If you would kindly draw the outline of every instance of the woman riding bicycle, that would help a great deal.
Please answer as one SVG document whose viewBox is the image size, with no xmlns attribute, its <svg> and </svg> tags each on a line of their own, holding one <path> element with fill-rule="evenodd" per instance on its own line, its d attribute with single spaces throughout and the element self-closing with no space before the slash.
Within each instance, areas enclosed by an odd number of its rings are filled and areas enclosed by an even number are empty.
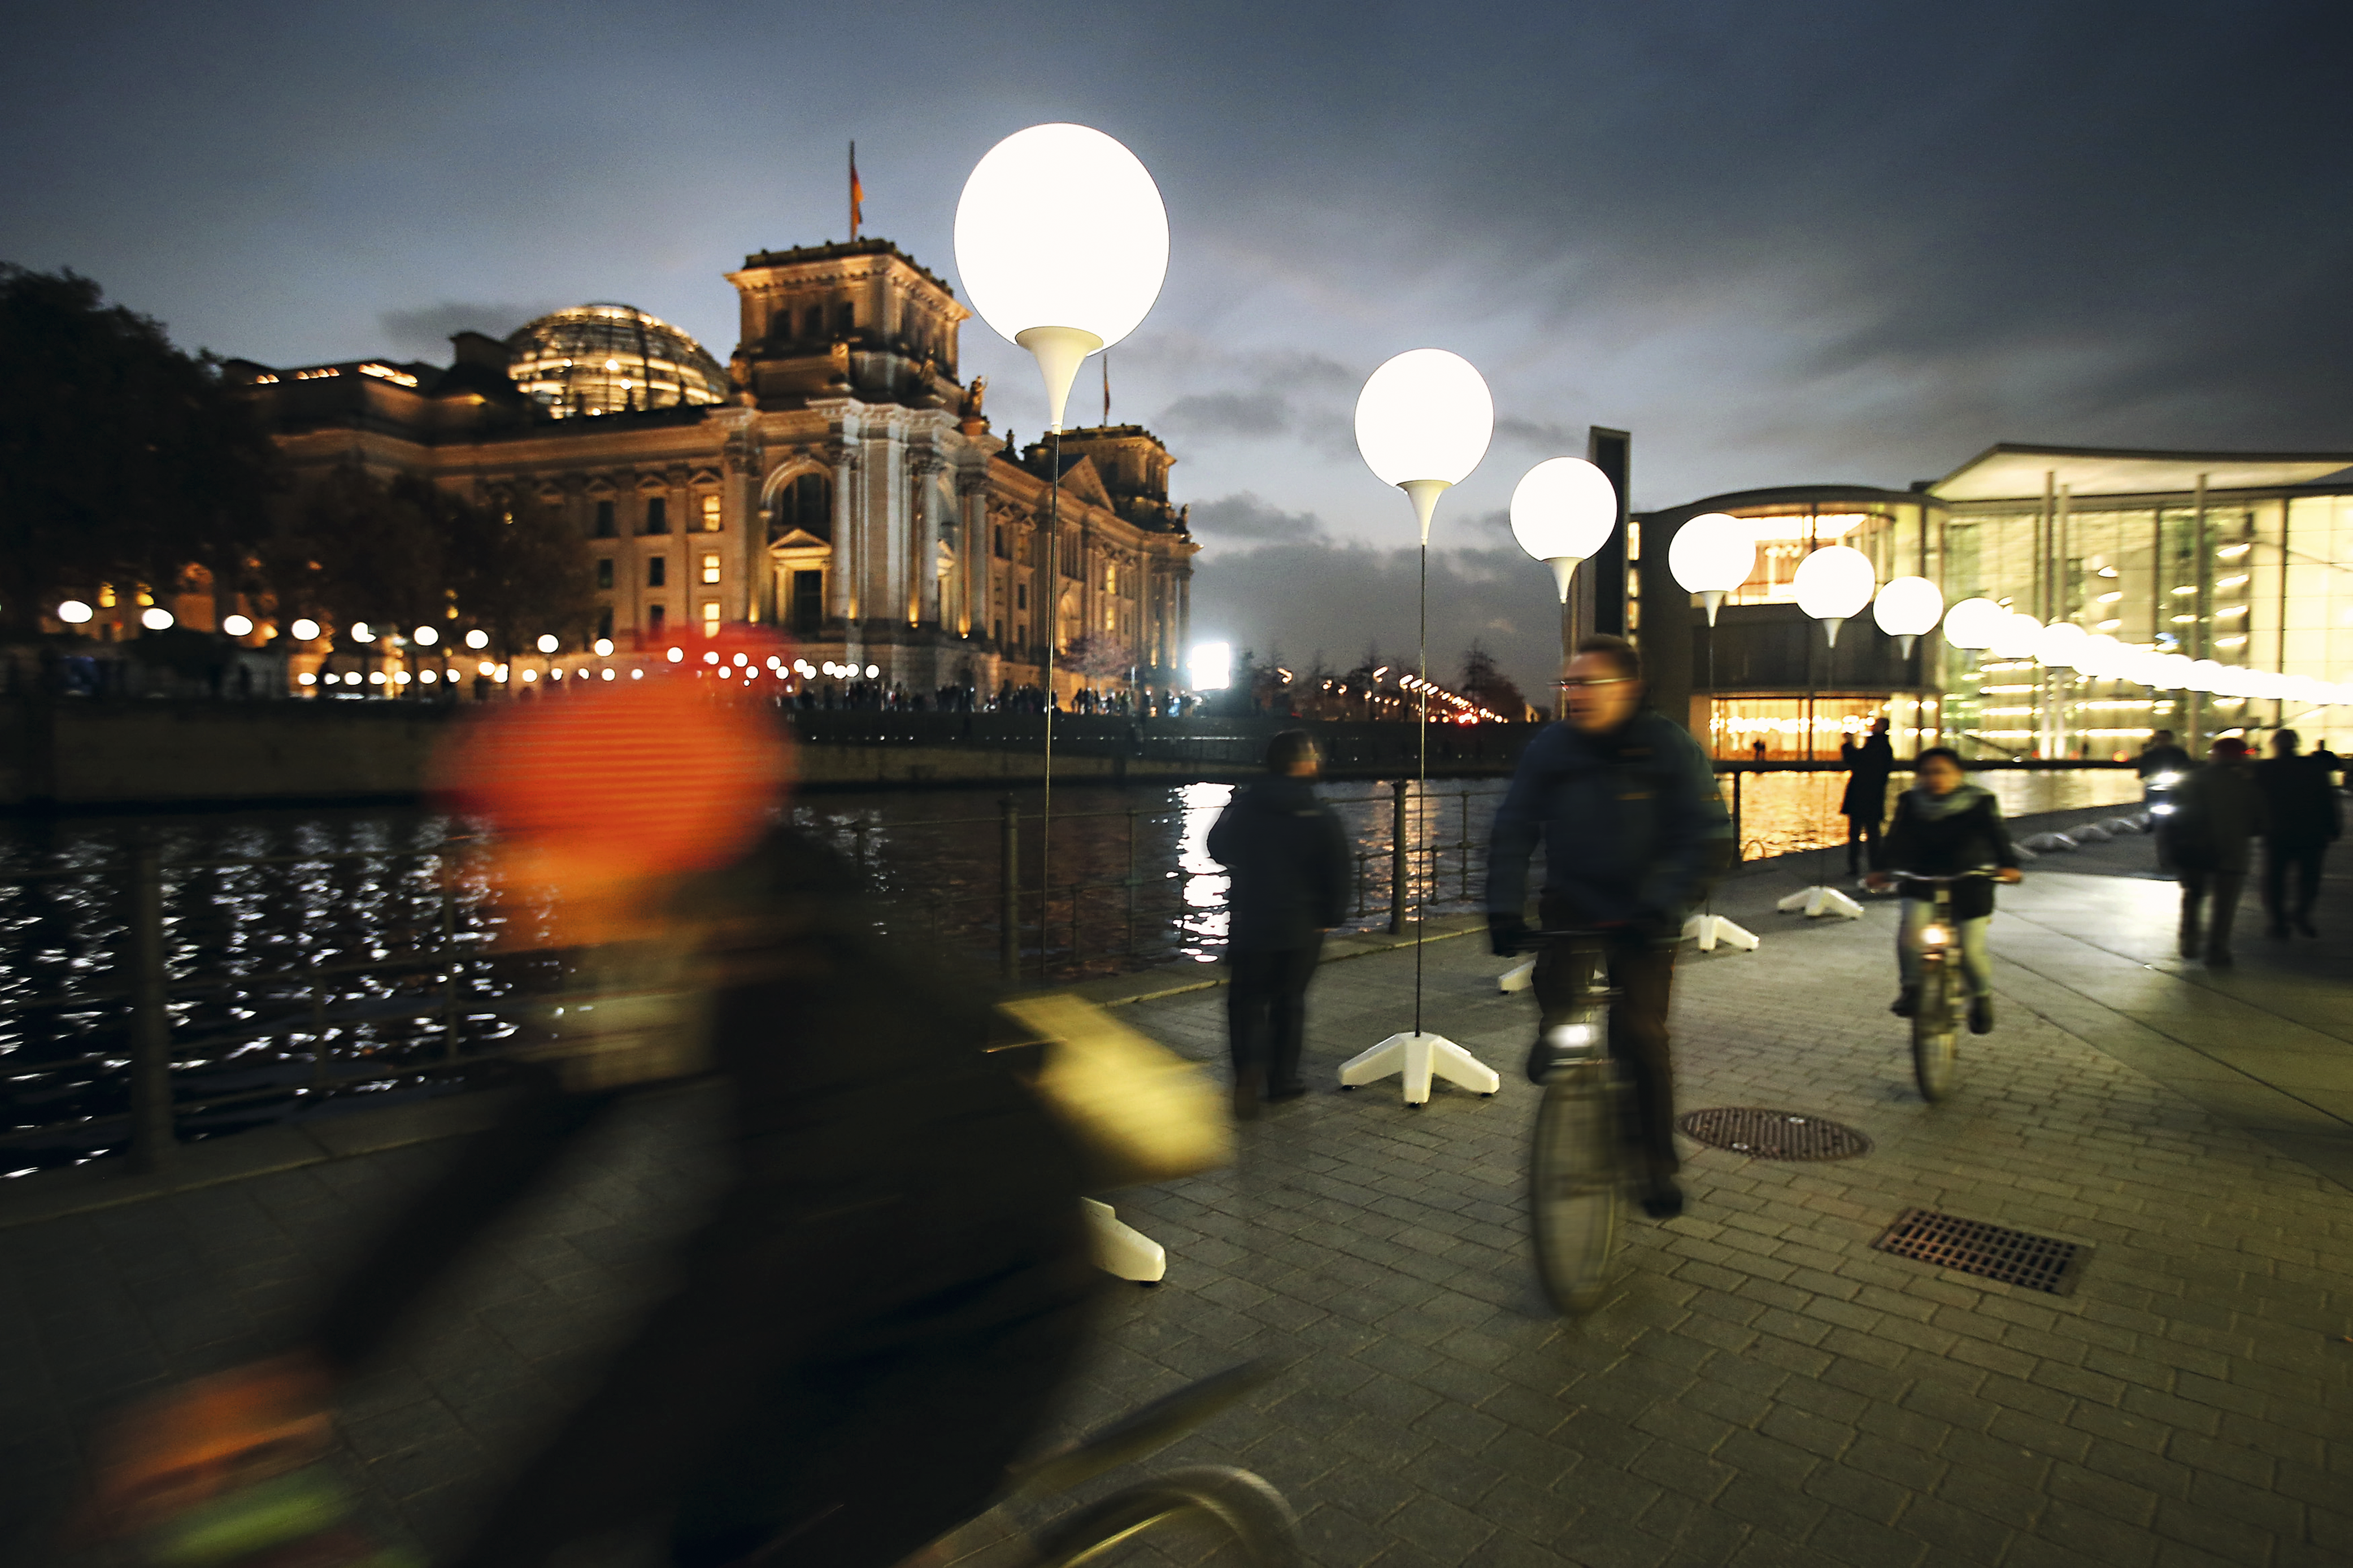
<svg viewBox="0 0 2353 1568">
<path fill-rule="evenodd" d="M 1915 786 L 1900 795 L 1894 821 L 1883 843 L 1888 869 L 1865 878 L 1866 885 L 1883 891 L 1899 872 L 1922 877 L 1952 877 L 1987 867 L 1998 868 L 1993 879 L 2010 884 L 2021 880 L 2014 850 L 1992 794 L 1967 781 L 1961 757 L 1950 748 L 1939 746 L 1922 751 L 1915 763 Z M 1973 878 L 1953 886 L 1950 898 L 1959 933 L 1963 970 L 1970 986 L 1969 1029 L 1975 1035 L 1989 1033 L 1993 1022 L 1986 933 L 1995 904 L 1991 881 Z M 1897 946 L 1903 990 L 1890 1009 L 1899 1016 L 1913 1016 L 1918 998 L 1921 930 L 1928 924 L 1933 906 L 1931 890 L 1923 884 L 1907 882 Z"/>
</svg>

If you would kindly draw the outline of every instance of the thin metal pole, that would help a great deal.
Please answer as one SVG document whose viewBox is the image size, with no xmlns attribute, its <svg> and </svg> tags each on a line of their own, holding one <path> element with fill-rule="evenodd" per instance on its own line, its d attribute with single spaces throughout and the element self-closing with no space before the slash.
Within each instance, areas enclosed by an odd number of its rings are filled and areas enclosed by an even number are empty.
<svg viewBox="0 0 2353 1568">
<path fill-rule="evenodd" d="M 1050 521 L 1047 553 L 1047 589 L 1045 642 L 1043 663 L 1044 773 L 1040 833 L 1041 860 L 1040 881 L 1040 978 L 1044 979 L 1050 910 L 1050 822 L 1055 705 L 1053 683 L 1055 653 L 1059 634 L 1060 578 L 1059 574 L 1059 494 L 1060 428 L 1058 423 L 1050 432 Z"/>
<path fill-rule="evenodd" d="M 132 900 L 129 925 L 132 994 L 130 1068 L 130 1153 L 132 1169 L 142 1173 L 160 1172 L 172 1162 L 176 1147 L 166 985 L 162 875 L 159 847 L 144 837 L 132 847 Z"/>
<path fill-rule="evenodd" d="M 1407 858 L 1407 799 L 1408 781 L 1392 780 L 1392 904 L 1388 930 L 1391 934 L 1401 934 L 1405 929 L 1405 897 Z"/>
<path fill-rule="evenodd" d="M 1428 739 L 1427 583 L 1428 542 L 1425 530 L 1419 552 L 1419 741 L 1416 818 L 1418 831 L 1421 795 L 1427 793 Z M 1422 1034 L 1424 944 L 1426 941 L 1426 921 L 1417 900 L 1415 914 L 1415 1036 Z"/>
<path fill-rule="evenodd" d="M 1018 979 L 1019 942 L 1019 880 L 1018 806 L 1014 796 L 1008 794 L 1000 799 L 1000 976 L 1008 985 Z"/>
<path fill-rule="evenodd" d="M 1131 960 L 1135 955 L 1135 923 L 1138 887 L 1136 864 L 1137 811 L 1132 805 L 1127 810 L 1127 863 L 1125 883 L 1125 934 L 1124 952 Z"/>
<path fill-rule="evenodd" d="M 1734 836 L 1733 862 L 1737 865 L 1744 858 L 1743 816 L 1743 786 L 1746 772 L 1736 763 L 1733 772 L 1733 819 Z"/>
<path fill-rule="evenodd" d="M 444 879 L 441 903 L 441 943 L 446 967 L 444 984 L 444 1059 L 455 1060 L 459 1053 L 459 1013 L 458 1000 L 458 965 L 454 952 L 454 893 Z"/>
</svg>

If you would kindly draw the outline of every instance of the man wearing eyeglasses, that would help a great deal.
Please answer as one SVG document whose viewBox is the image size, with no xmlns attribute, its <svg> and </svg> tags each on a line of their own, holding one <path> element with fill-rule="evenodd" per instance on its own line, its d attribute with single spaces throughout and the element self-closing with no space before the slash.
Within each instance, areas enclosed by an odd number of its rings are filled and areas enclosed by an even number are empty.
<svg viewBox="0 0 2353 1568">
<path fill-rule="evenodd" d="M 1540 731 L 1524 754 L 1492 829 L 1486 906 L 1493 945 L 1499 956 L 1519 951 L 1525 942 L 1527 862 L 1541 836 L 1548 866 L 1538 910 L 1543 929 L 1600 931 L 1612 987 L 1620 994 L 1611 1009 L 1609 1047 L 1630 1082 L 1647 1164 L 1643 1205 L 1652 1217 L 1670 1218 L 1683 1211 L 1673 1127 L 1672 1070 L 1667 1029 L 1673 952 L 1684 918 L 1728 858 L 1732 837 L 1707 755 L 1683 728 L 1645 706 L 1640 653 L 1623 638 L 1598 634 L 1581 640 L 1563 679 L 1567 717 Z M 1542 951 L 1534 980 L 1541 1014 L 1550 1016 L 1563 1005 L 1571 970 L 1560 943 Z M 1543 1082 L 1551 1067 L 1541 1028 L 1527 1066 L 1532 1081 Z"/>
</svg>

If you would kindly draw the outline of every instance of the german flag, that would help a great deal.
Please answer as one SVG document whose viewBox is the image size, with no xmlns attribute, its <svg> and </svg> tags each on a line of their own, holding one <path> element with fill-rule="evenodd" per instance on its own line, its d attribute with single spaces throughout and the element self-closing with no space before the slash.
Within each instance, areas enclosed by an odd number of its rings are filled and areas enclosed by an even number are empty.
<svg viewBox="0 0 2353 1568">
<path fill-rule="evenodd" d="M 862 185 L 858 174 L 855 159 L 855 144 L 853 140 L 849 144 L 849 238 L 854 241 L 858 237 L 862 219 Z"/>
</svg>

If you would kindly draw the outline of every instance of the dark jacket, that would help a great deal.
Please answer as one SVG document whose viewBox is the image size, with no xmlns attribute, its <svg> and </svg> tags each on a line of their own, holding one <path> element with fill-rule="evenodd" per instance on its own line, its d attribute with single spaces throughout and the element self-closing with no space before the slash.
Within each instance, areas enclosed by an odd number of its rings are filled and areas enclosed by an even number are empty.
<svg viewBox="0 0 2353 1568">
<path fill-rule="evenodd" d="M 1492 829 L 1486 905 L 1491 915 L 1525 916 L 1528 861 L 1541 836 L 1547 867 L 1544 900 L 1577 921 L 1593 924 L 1630 921 L 1666 935 L 1677 927 L 1728 858 L 1732 835 L 1709 760 L 1684 729 L 1655 711 L 1642 710 L 1611 735 L 1589 735 L 1560 721 L 1543 728 L 1524 753 Z"/>
<path fill-rule="evenodd" d="M 1892 744 L 1886 733 L 1873 733 L 1859 744 L 1841 742 L 1841 758 L 1850 773 L 1840 807 L 1841 816 L 1877 824 L 1884 818 L 1887 784 L 1895 768 Z"/>
<path fill-rule="evenodd" d="M 1207 850 L 1230 872 L 1229 946 L 1235 950 L 1274 951 L 1314 946 L 1325 930 L 1346 919 L 1352 865 L 1346 834 L 1336 815 L 1317 797 L 1309 780 L 1271 776 L 1242 788 L 1223 810 L 1208 836 Z"/>
<path fill-rule="evenodd" d="M 1950 876 L 1985 867 L 2013 868 L 2019 862 L 1994 796 L 1981 787 L 1966 782 L 1960 786 L 1970 797 L 1935 816 L 1918 789 L 1906 790 L 1897 800 L 1894 820 L 1883 846 L 1887 868 L 1925 876 Z M 1951 894 L 1955 919 L 1990 917 L 1995 908 L 1994 883 L 1983 879 L 1957 883 Z M 1898 883 L 1906 899 L 1932 899 L 1934 890 L 1911 883 Z"/>
<path fill-rule="evenodd" d="M 2166 744 L 2149 747 L 2140 753 L 2136 763 L 2137 776 L 2146 781 L 2160 773 L 2188 774 L 2195 765 L 2188 752 L 2179 745 Z"/>
<path fill-rule="evenodd" d="M 2342 826 L 2341 804 L 2323 759 L 2309 754 L 2270 758 L 2254 765 L 2254 780 L 2263 795 L 2266 816 L 2264 837 L 2268 843 L 2282 847 L 2316 847 L 2337 839 Z"/>
<path fill-rule="evenodd" d="M 2264 799 L 2252 768 L 2242 763 L 2209 762 L 2189 773 L 2174 795 L 2176 810 L 2167 820 L 2161 837 L 2172 864 L 2185 870 L 2242 874 L 2250 868 L 2251 841 L 2263 832 L 2265 822 Z"/>
</svg>

